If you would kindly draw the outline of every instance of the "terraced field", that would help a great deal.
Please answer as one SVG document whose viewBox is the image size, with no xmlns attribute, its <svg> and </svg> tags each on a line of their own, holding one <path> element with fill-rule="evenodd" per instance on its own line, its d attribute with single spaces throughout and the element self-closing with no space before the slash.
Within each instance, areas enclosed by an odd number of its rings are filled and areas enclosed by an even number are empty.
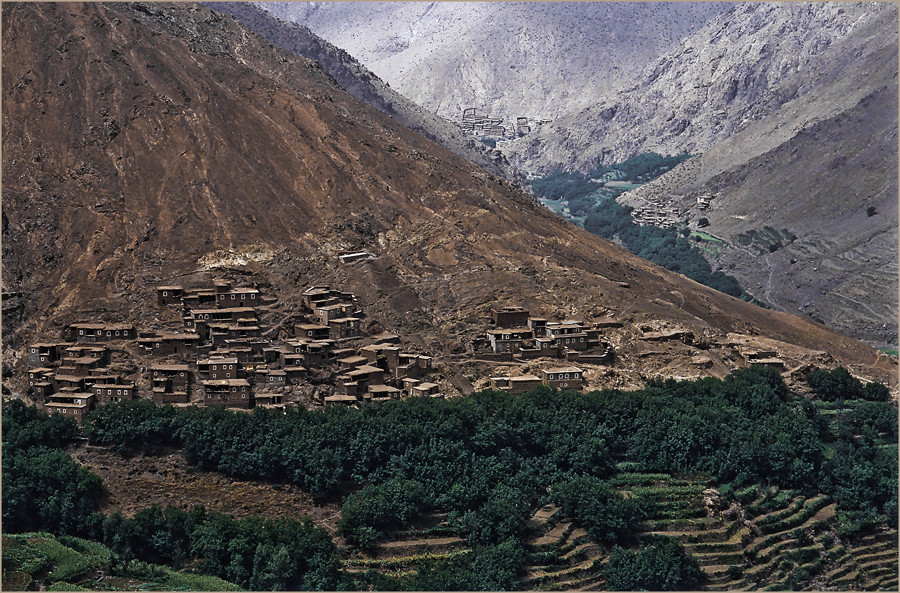
<svg viewBox="0 0 900 593">
<path fill-rule="evenodd" d="M 557 506 L 547 505 L 538 510 L 527 523 L 528 534 L 526 544 L 531 557 L 520 579 L 520 588 L 526 590 L 600 590 L 604 588 L 605 580 L 602 575 L 602 566 L 606 560 L 602 549 L 591 541 L 586 530 L 575 525 L 570 520 L 561 518 Z"/>
<path fill-rule="evenodd" d="M 653 534 L 674 537 L 696 558 L 707 579 L 704 590 L 787 590 L 791 589 L 896 590 L 898 585 L 897 531 L 887 529 L 845 541 L 834 532 L 835 504 L 825 496 L 806 498 L 799 492 L 751 487 L 735 493 L 736 500 L 724 501 L 708 489 L 707 477 L 676 477 L 665 474 L 622 473 L 613 481 L 626 496 L 642 497 L 655 503 L 655 509 L 639 536 Z M 603 590 L 605 583 L 602 572 L 609 553 L 589 540 L 587 532 L 562 516 L 556 506 L 548 505 L 538 510 L 528 523 L 529 534 L 526 541 L 532 559 L 520 579 L 521 588 L 528 590 Z"/>
<path fill-rule="evenodd" d="M 394 532 L 389 541 L 381 542 L 370 551 L 365 553 L 346 547 L 340 547 L 343 569 L 350 573 L 364 573 L 374 571 L 383 575 L 398 578 L 406 576 L 417 571 L 419 565 L 426 559 L 445 559 L 469 553 L 466 541 L 451 532 L 443 514 L 433 514 L 425 517 L 416 525 L 409 530 Z"/>
</svg>

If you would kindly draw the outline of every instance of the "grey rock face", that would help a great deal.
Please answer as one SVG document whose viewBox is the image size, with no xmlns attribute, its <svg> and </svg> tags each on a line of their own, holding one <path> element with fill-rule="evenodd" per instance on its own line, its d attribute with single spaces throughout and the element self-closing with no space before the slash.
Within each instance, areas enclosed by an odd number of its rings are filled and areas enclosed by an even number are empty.
<svg viewBox="0 0 900 593">
<path fill-rule="evenodd" d="M 897 38 L 897 5 L 888 3 L 738 3 L 731 12 L 717 17 L 645 69 L 637 83 L 625 90 L 541 129 L 536 133 L 502 146 L 512 163 L 531 173 L 560 168 L 586 169 L 597 162 L 615 162 L 645 151 L 673 154 L 682 152 L 701 153 L 773 112 L 786 103 L 843 77 L 843 71 L 850 65 L 888 45 Z"/>
<path fill-rule="evenodd" d="M 643 67 L 713 18 L 729 9 L 728 3 L 635 2 L 338 2 L 310 3 L 260 3 L 277 16 L 306 25 L 317 34 L 350 53 L 399 92 L 437 114 L 456 120 L 465 107 L 476 107 L 508 121 L 516 117 L 555 119 L 563 114 L 594 104 L 603 94 L 630 86 Z"/>
</svg>

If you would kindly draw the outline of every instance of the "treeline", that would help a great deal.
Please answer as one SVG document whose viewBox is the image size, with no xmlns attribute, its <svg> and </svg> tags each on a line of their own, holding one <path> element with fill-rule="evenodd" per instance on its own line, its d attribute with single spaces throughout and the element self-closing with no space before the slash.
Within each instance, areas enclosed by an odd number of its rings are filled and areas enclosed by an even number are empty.
<svg viewBox="0 0 900 593">
<path fill-rule="evenodd" d="M 113 566 L 134 573 L 134 561 L 180 568 L 199 559 L 201 573 L 217 576 L 250 590 L 331 590 L 338 586 L 341 574 L 336 550 L 328 532 L 305 521 L 287 519 L 273 520 L 252 517 L 235 520 L 220 514 L 208 513 L 200 506 L 188 512 L 173 507 L 145 509 L 129 519 L 116 514 L 107 517 L 97 511 L 104 489 L 99 477 L 76 464 L 62 448 L 74 441 L 79 432 L 74 420 L 57 415 L 48 415 L 17 400 L 4 400 L 3 405 L 3 528 L 5 533 L 42 532 L 76 536 L 103 543 L 115 554 Z M 171 408 L 158 408 L 160 416 L 172 418 Z M 153 414 L 146 414 L 140 418 L 130 417 L 131 422 L 147 421 Z M 159 441 L 158 434 L 147 441 L 150 449 Z M 135 441 L 128 441 L 124 449 L 134 451 Z M 145 430 L 152 432 L 153 420 L 144 423 Z"/>
<path fill-rule="evenodd" d="M 723 380 L 708 378 L 695 381 L 654 383 L 639 392 L 608 390 L 583 394 L 540 389 L 522 396 L 485 392 L 450 400 L 418 398 L 363 407 L 281 411 L 259 410 L 250 415 L 208 409 L 176 410 L 137 401 L 104 406 L 89 418 L 84 432 L 96 444 L 117 445 L 126 434 L 132 446 L 180 445 L 189 463 L 238 478 L 293 483 L 320 499 L 334 499 L 352 491 L 348 517 L 359 517 L 375 538 L 423 510 L 456 512 L 463 530 L 477 541 L 498 543 L 504 537 L 517 535 L 522 522 L 517 519 L 494 535 L 479 527 L 478 515 L 494 513 L 497 506 L 518 510 L 522 518 L 543 493 L 578 477 L 605 479 L 614 474 L 616 461 L 637 461 L 649 472 L 711 472 L 719 482 L 740 485 L 759 482 L 806 490 L 818 483 L 826 494 L 837 494 L 839 489 L 867 491 L 867 502 L 843 495 L 838 502 L 846 510 L 870 509 L 881 514 L 896 506 L 895 466 L 886 462 L 877 445 L 882 433 L 859 436 L 876 416 L 890 435 L 897 429 L 885 425 L 895 410 L 889 403 L 860 401 L 831 420 L 803 397 L 791 395 L 777 371 L 755 367 L 734 372 Z M 852 479 L 837 486 L 833 477 L 847 471 L 862 456 L 872 475 L 866 486 Z M 390 505 L 398 510 L 391 516 L 365 507 L 368 500 L 374 510 Z M 885 388 L 871 385 L 860 390 L 882 396 Z M 832 458 L 824 457 L 826 446 L 838 450 Z M 360 531 L 360 544 L 368 538 Z"/>
<path fill-rule="evenodd" d="M 632 208 L 620 205 L 614 200 L 625 190 L 605 185 L 608 180 L 625 180 L 632 183 L 642 183 L 652 180 L 687 159 L 690 155 L 663 156 L 655 153 L 645 153 L 631 158 L 624 162 L 610 165 L 599 165 L 588 173 L 558 171 L 531 181 L 532 188 L 537 196 L 555 200 L 567 200 L 571 216 L 584 217 L 583 225 L 586 230 L 601 237 L 619 242 L 634 254 L 674 272 L 682 274 L 695 281 L 735 297 L 750 300 L 750 295 L 746 293 L 734 277 L 719 271 L 714 271 L 700 249 L 678 230 L 635 224 L 631 216 Z"/>
<path fill-rule="evenodd" d="M 639 497 L 624 498 L 608 482 L 621 462 L 645 472 L 711 473 L 724 492 L 757 482 L 835 497 L 842 519 L 861 525 L 886 519 L 897 523 L 897 454 L 883 445 L 897 440 L 897 410 L 889 402 L 852 399 L 848 395 L 882 399 L 885 388 L 876 384 L 860 385 L 842 369 L 810 373 L 810 383 L 816 391 L 842 389 L 840 399 L 830 390 L 814 403 L 789 391 L 777 371 L 760 366 L 736 371 L 723 380 L 658 381 L 639 391 L 560 392 L 542 387 L 521 396 L 486 391 L 450 400 L 411 398 L 358 408 L 259 410 L 244 415 L 218 409 L 157 407 L 148 401 L 109 403 L 89 415 L 82 430 L 92 443 L 117 447 L 124 454 L 181 447 L 189 463 L 241 479 L 295 484 L 319 498 L 343 503 L 340 532 L 355 547 L 368 548 L 428 512 L 446 512 L 451 530 L 466 538 L 472 551 L 447 559 L 426 561 L 416 574 L 401 579 L 372 575 L 340 575 L 328 534 L 306 523 L 240 520 L 205 513 L 203 510 L 148 509 L 132 519 L 96 515 L 97 485 L 88 473 L 65 461 L 65 453 L 36 443 L 62 445 L 75 434 L 71 421 L 48 417 L 16 402 L 4 403 L 4 527 L 86 535 L 107 545 L 124 558 L 178 565 L 188 557 L 201 558 L 203 571 L 249 588 L 516 589 L 517 575 L 529 554 L 524 550 L 525 522 L 537 507 L 552 501 L 606 548 L 634 546 L 630 537 L 652 509 Z M 665 547 L 616 555 L 623 584 L 647 583 L 652 589 L 660 582 L 652 580 L 647 558 L 664 558 L 691 588 L 695 574 L 676 550 Z M 52 465 L 41 466 L 46 480 L 29 483 L 33 478 L 24 465 L 7 466 L 7 458 L 43 448 L 63 455 Z M 82 479 L 83 489 L 72 489 L 72 476 Z M 30 518 L 36 504 L 49 509 Z"/>
<path fill-rule="evenodd" d="M 535 195 L 553 200 L 566 200 L 570 202 L 584 197 L 605 186 L 607 181 L 626 181 L 633 184 L 648 182 L 662 175 L 689 158 L 690 154 L 668 155 L 664 156 L 653 152 L 636 155 L 623 162 L 606 165 L 599 164 L 587 173 L 561 171 L 556 171 L 535 179 L 530 182 Z M 614 196 L 620 194 L 620 190 L 610 188 Z"/>
<path fill-rule="evenodd" d="M 664 228 L 649 225 L 641 226 L 635 223 L 631 216 L 632 207 L 623 206 L 610 199 L 599 202 L 584 223 L 584 228 L 594 234 L 610 240 L 618 240 L 632 253 L 674 272 L 679 273 L 695 281 L 737 298 L 749 299 L 749 295 L 744 291 L 735 278 L 720 271 L 714 271 L 699 249 L 685 236 L 674 229 Z"/>
</svg>

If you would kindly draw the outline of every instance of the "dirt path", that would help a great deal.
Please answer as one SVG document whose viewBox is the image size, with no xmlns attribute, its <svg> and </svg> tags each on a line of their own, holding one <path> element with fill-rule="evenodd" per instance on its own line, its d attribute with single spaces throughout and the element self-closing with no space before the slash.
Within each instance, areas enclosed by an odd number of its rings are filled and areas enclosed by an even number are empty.
<svg viewBox="0 0 900 593">
<path fill-rule="evenodd" d="M 340 506 L 336 504 L 316 505 L 308 494 L 293 486 L 234 480 L 217 473 L 202 471 L 188 465 L 178 450 L 159 456 L 142 456 L 126 459 L 102 447 L 80 445 L 70 451 L 74 459 L 101 477 L 108 494 L 102 503 L 101 512 L 108 513 L 119 511 L 128 517 L 152 504 L 170 505 L 186 509 L 198 504 L 215 511 L 238 517 L 257 515 L 272 518 L 286 517 L 297 519 L 311 517 L 314 522 L 334 533 L 340 514 Z"/>
</svg>

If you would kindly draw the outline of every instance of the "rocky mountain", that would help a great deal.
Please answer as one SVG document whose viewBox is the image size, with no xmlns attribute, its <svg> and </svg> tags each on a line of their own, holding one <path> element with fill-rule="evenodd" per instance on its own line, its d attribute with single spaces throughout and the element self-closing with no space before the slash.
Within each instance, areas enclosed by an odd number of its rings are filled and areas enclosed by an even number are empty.
<svg viewBox="0 0 900 593">
<path fill-rule="evenodd" d="M 653 151 L 664 154 L 700 153 L 771 114 L 784 105 L 826 85 L 841 84 L 845 70 L 864 60 L 891 59 L 886 53 L 897 38 L 897 6 L 890 3 L 738 3 L 729 14 L 720 15 L 644 69 L 632 86 L 615 95 L 610 95 L 523 138 L 501 145 L 511 162 L 532 173 L 560 168 L 585 170 L 597 162 L 618 162 L 638 153 Z M 847 94 L 856 95 L 863 87 L 853 86 L 860 81 L 856 78 L 844 82 Z M 810 120 L 834 112 L 827 104 L 818 104 L 825 112 L 807 114 Z"/>
<path fill-rule="evenodd" d="M 777 309 L 811 316 L 838 330 L 883 348 L 897 345 L 898 278 L 897 147 L 897 43 L 848 65 L 835 83 L 790 102 L 772 116 L 754 124 L 651 183 L 620 197 L 620 201 L 641 210 L 670 209 L 681 213 L 695 225 L 703 217 L 710 223 L 704 230 L 728 243 L 710 259 L 737 277 L 742 285 L 759 299 Z M 709 206 L 698 205 L 698 198 L 707 200 Z"/>
<path fill-rule="evenodd" d="M 610 331 L 617 353 L 617 365 L 597 371 L 597 385 L 617 386 L 655 376 L 721 375 L 745 363 L 744 349 L 774 351 L 797 373 L 808 365 L 846 365 L 857 375 L 896 384 L 896 362 L 861 343 L 797 316 L 760 309 L 662 270 L 560 219 L 512 184 L 486 172 L 346 93 L 320 65 L 269 43 L 231 18 L 196 4 L 20 3 L 3 5 L 3 241 L 4 375 L 22 371 L 24 344 L 58 335 L 65 323 L 91 320 L 132 322 L 143 331 L 167 327 L 153 301 L 153 286 L 173 282 L 196 286 L 218 275 L 240 282 L 255 282 L 287 309 L 297 307 L 302 287 L 323 282 L 357 294 L 370 328 L 396 331 L 408 344 L 433 355 L 442 375 L 462 390 L 494 369 L 466 355 L 471 340 L 486 330 L 488 310 L 499 305 L 523 305 L 537 315 L 619 320 L 623 327 Z M 376 259 L 343 264 L 339 253 L 368 250 Z M 660 344 L 667 334 L 681 338 Z"/>
<path fill-rule="evenodd" d="M 509 121 L 517 116 L 554 120 L 566 113 L 594 104 L 602 95 L 631 85 L 644 66 L 677 45 L 680 40 L 729 8 L 728 3 L 636 2 L 290 2 L 269 2 L 259 4 L 279 17 L 302 24 L 337 46 L 343 48 L 402 94 L 431 111 L 452 120 L 459 120 L 463 108 L 472 107 Z"/>
<path fill-rule="evenodd" d="M 305 26 L 281 20 L 270 13 L 252 4 L 237 2 L 207 3 L 213 10 L 233 16 L 248 28 L 269 41 L 289 51 L 318 62 L 346 90 L 356 98 L 390 116 L 406 126 L 447 148 L 488 171 L 514 181 L 521 177 L 509 164 L 499 150 L 490 148 L 470 135 L 463 134 L 456 125 L 414 103 L 393 89 L 359 63 L 355 58 L 314 34 Z"/>
</svg>

